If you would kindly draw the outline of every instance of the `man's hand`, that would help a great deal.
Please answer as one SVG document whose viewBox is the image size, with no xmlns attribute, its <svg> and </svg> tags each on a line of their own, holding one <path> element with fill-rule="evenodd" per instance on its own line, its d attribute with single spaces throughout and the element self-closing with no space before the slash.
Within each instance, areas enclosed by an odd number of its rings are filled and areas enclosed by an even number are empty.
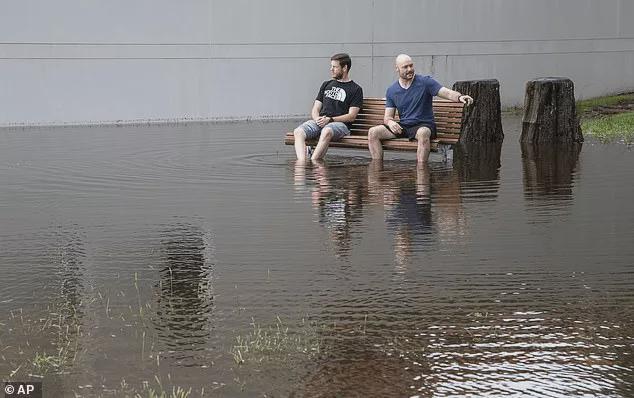
<svg viewBox="0 0 634 398">
<path fill-rule="evenodd" d="M 468 95 L 460 95 L 458 99 L 459 101 L 467 105 L 467 106 L 471 105 L 474 101 L 472 97 Z"/>
<path fill-rule="evenodd" d="M 470 95 L 464 95 L 457 91 L 449 89 L 443 86 L 438 92 L 438 96 L 445 99 L 455 102 L 460 102 L 465 104 L 468 106 L 473 104 L 474 100 Z"/>
<path fill-rule="evenodd" d="M 323 127 L 322 128 L 329 123 L 331 118 L 327 116 L 321 116 L 316 119 L 315 120 L 319 127 Z"/>
<path fill-rule="evenodd" d="M 397 135 L 401 134 L 402 130 L 402 128 L 398 123 L 393 120 L 389 120 L 387 123 L 387 125 L 391 131 L 393 133 Z"/>
</svg>

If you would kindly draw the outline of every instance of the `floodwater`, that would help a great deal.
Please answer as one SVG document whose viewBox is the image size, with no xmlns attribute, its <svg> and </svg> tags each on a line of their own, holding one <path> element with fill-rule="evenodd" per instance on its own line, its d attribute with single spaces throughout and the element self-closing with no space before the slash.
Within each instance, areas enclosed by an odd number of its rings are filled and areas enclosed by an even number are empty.
<svg viewBox="0 0 634 398">
<path fill-rule="evenodd" d="M 325 163 L 295 165 L 293 148 L 282 144 L 283 134 L 297 122 L 267 122 L 157 126 L 0 129 L 0 374 L 5 381 L 43 381 L 44 396 L 129 396 L 191 389 L 189 396 L 234 397 L 410 397 L 485 396 L 562 397 L 633 397 L 634 389 L 634 152 L 624 145 L 586 142 L 582 148 L 519 148 L 520 118 L 504 115 L 505 142 L 502 148 L 467 148 L 455 151 L 453 162 L 443 163 L 436 153 L 427 167 L 417 167 L 411 154 L 392 154 L 382 163 L 371 163 L 366 153 L 331 150 Z"/>
</svg>

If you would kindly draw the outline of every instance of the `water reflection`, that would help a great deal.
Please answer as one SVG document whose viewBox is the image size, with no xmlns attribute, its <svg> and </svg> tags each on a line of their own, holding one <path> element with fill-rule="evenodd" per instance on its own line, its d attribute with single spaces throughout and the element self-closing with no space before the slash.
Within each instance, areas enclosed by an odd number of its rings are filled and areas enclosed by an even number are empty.
<svg viewBox="0 0 634 398">
<path fill-rule="evenodd" d="M 501 157 L 502 143 L 496 143 L 486 144 L 482 143 L 468 143 L 456 145 L 454 163 L 454 167 L 459 175 L 461 181 L 468 182 L 491 181 L 499 182 L 499 172 L 501 165 L 500 159 Z"/>
<path fill-rule="evenodd" d="M 401 354 L 393 355 L 387 353 L 375 344 L 376 339 L 371 336 L 363 336 L 359 331 L 339 329 L 328 336 L 322 336 L 328 343 L 327 349 L 328 355 L 318 359 L 316 364 L 299 384 L 294 392 L 289 396 L 330 397 L 408 397 L 412 396 L 410 387 L 411 381 L 416 375 L 409 362 Z M 431 396 L 434 391 L 430 389 L 426 392 Z"/>
<path fill-rule="evenodd" d="M 431 184 L 430 170 L 428 165 L 418 163 L 414 166 L 402 167 L 404 165 L 392 164 L 387 165 L 382 161 L 372 161 L 368 166 L 367 172 L 368 184 L 368 197 L 371 203 L 383 206 L 386 225 L 393 237 L 395 262 L 398 267 L 404 267 L 411 254 L 413 245 L 416 244 L 421 246 L 423 250 L 429 250 L 429 245 L 434 239 L 432 227 Z"/>
<path fill-rule="evenodd" d="M 81 357 L 84 351 L 84 322 L 91 317 L 85 315 L 91 303 L 88 296 L 86 279 L 87 275 L 86 262 L 87 254 L 85 246 L 86 238 L 82 227 L 75 224 L 67 226 L 59 226 L 54 228 L 50 258 L 51 263 L 55 265 L 59 292 L 51 297 L 44 315 L 45 322 L 39 325 L 40 332 L 50 336 L 51 347 L 46 346 L 40 347 L 34 346 L 38 352 L 34 354 L 34 358 L 43 358 L 37 354 L 48 355 L 49 362 L 42 362 L 32 361 L 33 367 L 38 372 L 42 372 L 46 377 L 43 382 L 54 385 L 49 390 L 52 395 L 60 393 L 58 384 L 59 377 L 56 373 L 73 367 L 77 359 Z"/>
<path fill-rule="evenodd" d="M 522 157 L 524 181 L 525 197 L 530 200 L 551 199 L 572 199 L 573 176 L 576 170 L 579 154 L 581 150 L 581 144 L 559 145 L 540 145 L 522 144 Z"/>
<path fill-rule="evenodd" d="M 214 248 L 211 232 L 187 223 L 178 222 L 169 226 L 163 231 L 161 244 L 164 260 L 159 272 L 160 278 L 156 286 L 158 290 L 156 326 L 160 340 L 168 350 L 176 351 L 175 355 L 183 359 L 191 356 L 187 352 L 202 350 L 211 332 L 210 320 L 213 304 L 212 274 L 214 262 Z"/>
<path fill-rule="evenodd" d="M 73 323 L 73 326 L 77 326 L 84 313 L 83 304 L 83 297 L 84 291 L 83 280 L 85 271 L 84 261 L 86 257 L 86 251 L 84 245 L 84 237 L 79 226 L 74 225 L 70 227 L 59 227 L 55 232 L 55 240 L 54 251 L 52 254 L 55 263 L 59 265 L 58 271 L 58 275 L 60 286 L 59 298 L 61 299 L 59 310 L 63 313 L 67 321 Z"/>
<path fill-rule="evenodd" d="M 353 228 L 356 222 L 362 218 L 364 201 L 367 194 L 367 183 L 365 178 L 359 178 L 360 174 L 364 176 L 366 167 L 362 165 L 338 165 L 330 166 L 323 161 L 314 161 L 310 163 L 296 162 L 295 166 L 294 179 L 296 187 L 303 187 L 307 184 L 312 184 L 311 195 L 311 202 L 315 210 L 320 224 L 326 227 L 329 234 L 330 242 L 336 256 L 346 257 L 350 252 L 354 235 Z"/>
<path fill-rule="evenodd" d="M 302 192 L 309 188 L 312 203 L 319 221 L 328 231 L 331 245 L 334 249 L 335 255 L 343 257 L 348 256 L 355 238 L 360 238 L 365 232 L 362 226 L 364 217 L 378 206 L 383 210 L 386 230 L 392 236 L 395 264 L 399 267 L 405 267 L 413 253 L 435 250 L 436 244 L 458 243 L 467 233 L 467 221 L 462 204 L 464 197 L 481 201 L 496 199 L 498 193 L 501 144 L 464 146 L 460 148 L 454 164 L 422 164 L 406 161 L 371 161 L 367 164 L 356 161 L 294 163 L 294 183 L 297 191 Z"/>
<path fill-rule="evenodd" d="M 362 396 L 476 396 L 484 395 L 505 396 L 603 396 L 608 392 L 627 397 L 633 392 L 632 375 L 632 325 L 629 319 L 622 320 L 615 316 L 596 319 L 580 316 L 585 306 L 576 306 L 576 311 L 568 312 L 571 308 L 556 302 L 557 292 L 542 298 L 544 291 L 534 291 L 524 300 L 506 307 L 488 302 L 486 292 L 463 282 L 458 289 L 445 279 L 439 287 L 459 294 L 447 298 L 437 295 L 427 298 L 414 294 L 392 298 L 387 308 L 382 308 L 389 316 L 374 315 L 366 322 L 348 322 L 348 328 L 339 323 L 321 336 L 325 342 L 322 355 L 298 388 L 302 397 L 307 390 L 311 396 L 330 397 L 342 392 Z M 548 311 L 520 311 L 514 308 L 526 306 L 541 307 L 548 301 L 557 303 Z M 355 298 L 361 303 L 373 302 L 371 297 Z M 477 278 L 473 281 L 476 286 L 484 280 Z M 373 294 L 386 294 L 383 290 Z"/>
<path fill-rule="evenodd" d="M 611 339 L 613 344 L 619 344 L 618 339 L 610 338 L 610 332 L 585 329 L 581 322 L 557 313 L 547 314 L 539 311 L 525 312 L 516 311 L 511 314 L 472 313 L 467 315 L 465 325 L 436 324 L 411 336 L 411 340 L 424 345 L 420 354 L 410 351 L 412 365 L 420 365 L 421 372 L 414 384 L 419 391 L 435 390 L 442 395 L 477 395 L 483 391 L 501 395 L 508 395 L 522 393 L 528 396 L 569 396 L 581 393 L 593 396 L 614 388 L 614 379 L 610 380 L 609 374 L 621 373 L 623 369 L 612 358 L 595 356 L 596 349 Z"/>
</svg>

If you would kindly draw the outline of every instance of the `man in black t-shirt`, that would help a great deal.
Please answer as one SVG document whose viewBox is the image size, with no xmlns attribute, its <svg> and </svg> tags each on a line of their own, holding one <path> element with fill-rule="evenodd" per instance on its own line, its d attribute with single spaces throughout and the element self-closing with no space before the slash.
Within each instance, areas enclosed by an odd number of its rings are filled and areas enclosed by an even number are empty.
<svg viewBox="0 0 634 398">
<path fill-rule="evenodd" d="M 363 89 L 348 77 L 351 66 L 351 60 L 348 54 L 343 53 L 332 55 L 330 69 L 332 80 L 326 81 L 320 87 L 311 112 L 312 119 L 305 122 L 294 130 L 294 144 L 298 161 L 305 161 L 307 153 L 305 140 L 320 138 L 311 159 L 322 159 L 326 154 L 330 141 L 336 141 L 350 134 L 350 125 L 355 119 L 362 106 L 363 100 Z"/>
</svg>

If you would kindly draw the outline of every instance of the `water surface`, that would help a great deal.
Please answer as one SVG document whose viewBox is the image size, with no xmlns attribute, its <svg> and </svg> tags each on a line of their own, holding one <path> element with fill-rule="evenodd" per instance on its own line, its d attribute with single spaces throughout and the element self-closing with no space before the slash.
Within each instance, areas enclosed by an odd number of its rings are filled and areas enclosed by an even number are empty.
<svg viewBox="0 0 634 398">
<path fill-rule="evenodd" d="M 17 129 L 0 130 L 0 351 L 0 372 L 5 380 L 43 380 L 45 396 L 126 396 L 142 391 L 144 382 L 153 389 L 192 388 L 191 396 L 393 396 L 397 397 L 494 396 L 634 396 L 634 231 L 634 154 L 626 146 L 585 143 L 582 148 L 519 148 L 519 118 L 508 114 L 504 119 L 505 141 L 501 148 L 466 148 L 446 164 L 434 153 L 428 167 L 418 167 L 411 154 L 392 154 L 382 163 L 370 162 L 366 153 L 331 150 L 325 162 L 296 164 L 292 148 L 282 145 L 282 137 L 296 122 Z"/>
</svg>

